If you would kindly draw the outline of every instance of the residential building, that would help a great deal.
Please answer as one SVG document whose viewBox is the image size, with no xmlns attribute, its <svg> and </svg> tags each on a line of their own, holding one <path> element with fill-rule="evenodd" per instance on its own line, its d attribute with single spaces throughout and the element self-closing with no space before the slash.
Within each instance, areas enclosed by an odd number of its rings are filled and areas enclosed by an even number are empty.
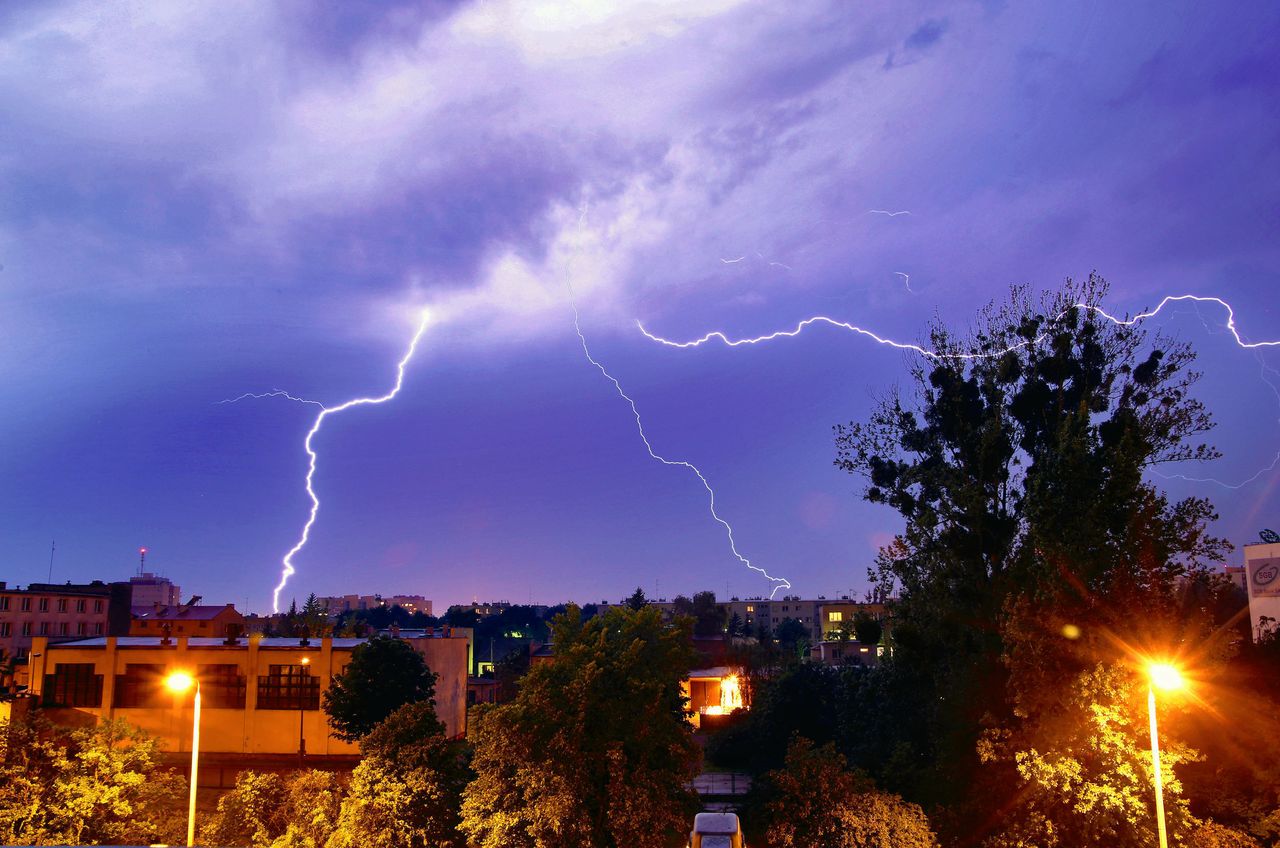
<svg viewBox="0 0 1280 848">
<path fill-rule="evenodd" d="M 162 686 L 165 678 L 174 671 L 192 672 L 200 682 L 202 700 L 200 772 L 202 785 L 229 786 L 240 769 L 296 768 L 304 747 L 306 765 L 328 767 L 351 767 L 358 759 L 357 745 L 337 738 L 319 705 L 334 676 L 340 674 L 363 639 L 326 637 L 318 640 L 272 638 L 230 639 L 183 637 L 130 636 L 97 638 L 54 644 L 38 637 L 32 649 L 31 689 L 52 719 L 69 725 L 100 718 L 121 718 L 160 738 L 169 758 L 179 766 L 190 753 L 192 721 L 190 696 L 175 696 Z M 406 639 L 437 675 L 436 710 L 450 737 L 462 737 L 466 726 L 467 659 L 465 639 L 442 634 Z"/>
<path fill-rule="evenodd" d="M 0 582 L 0 648 L 7 657 L 25 658 L 30 653 L 34 640 L 41 637 L 53 642 L 89 637 L 126 634 L 129 628 L 130 584 L 94 582 L 87 584 L 61 584 L 33 583 L 24 588 Z"/>
<path fill-rule="evenodd" d="M 853 641 L 833 641 L 820 641 L 810 647 L 809 657 L 811 661 L 829 665 L 847 666 L 852 665 L 873 666 L 878 665 L 885 652 L 884 646 L 863 644 Z"/>
<path fill-rule="evenodd" d="M 203 636 L 219 638 L 242 635 L 245 631 L 245 619 L 232 604 L 220 605 L 201 605 L 197 603 L 201 599 L 196 595 L 187 604 L 173 605 L 133 606 L 131 610 L 131 624 L 127 635 L 134 636 Z"/>
<path fill-rule="evenodd" d="M 389 596 L 348 594 L 341 596 L 332 596 L 317 598 L 321 606 L 331 614 L 336 614 L 373 609 L 384 606 L 389 607 L 400 606 L 411 614 L 421 612 L 427 615 L 432 615 L 432 601 L 420 595 L 393 595 Z"/>
</svg>

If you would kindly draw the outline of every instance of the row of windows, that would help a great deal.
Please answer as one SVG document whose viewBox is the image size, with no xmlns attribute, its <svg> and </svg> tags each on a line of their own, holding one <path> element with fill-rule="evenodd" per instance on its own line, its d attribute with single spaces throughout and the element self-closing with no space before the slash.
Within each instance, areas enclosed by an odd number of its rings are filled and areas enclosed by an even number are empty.
<svg viewBox="0 0 1280 848">
<path fill-rule="evenodd" d="M 269 674 L 258 678 L 258 710 L 318 710 L 320 705 L 320 680 L 309 673 L 309 667 L 304 665 L 269 665 Z M 46 675 L 43 697 L 45 706 L 101 708 L 103 699 L 103 675 L 97 674 L 94 663 L 58 663 L 53 674 Z M 163 685 L 167 670 L 164 665 L 128 663 L 124 674 L 116 675 L 112 706 L 119 708 L 171 707 L 174 696 Z M 236 664 L 210 664 L 197 666 L 196 676 L 199 681 L 203 707 L 242 709 L 246 706 L 247 681 Z"/>
<path fill-rule="evenodd" d="M 29 636 L 36 635 L 37 628 L 39 636 L 71 636 L 71 622 L 39 622 L 37 627 L 36 622 L 26 621 L 21 623 L 20 632 L 21 636 Z M 75 636 L 103 635 L 105 625 L 101 622 L 80 622 L 75 625 Z M 0 638 L 10 637 L 14 634 L 11 622 L 0 622 Z"/>
<path fill-rule="evenodd" d="M 51 601 L 56 600 L 56 611 L 60 613 L 70 612 L 70 598 L 52 599 L 48 597 L 35 598 L 24 596 L 19 598 L 19 611 L 28 612 L 33 609 L 33 600 L 38 601 L 36 607 L 38 612 L 50 612 Z M 86 613 L 89 608 L 89 599 L 75 599 L 75 613 Z M 5 595 L 0 597 L 0 612 L 10 611 L 13 596 Z M 104 601 L 96 598 L 92 603 L 93 612 L 99 614 L 104 611 Z"/>
</svg>

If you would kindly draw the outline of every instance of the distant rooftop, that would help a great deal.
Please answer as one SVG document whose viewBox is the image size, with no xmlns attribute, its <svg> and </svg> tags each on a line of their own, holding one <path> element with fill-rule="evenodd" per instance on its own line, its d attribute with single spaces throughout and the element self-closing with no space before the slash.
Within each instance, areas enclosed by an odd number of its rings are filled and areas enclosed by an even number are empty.
<svg viewBox="0 0 1280 848">
<path fill-rule="evenodd" d="M 223 613 L 229 608 L 235 613 L 233 604 L 219 605 L 162 606 L 157 609 L 155 606 L 131 606 L 131 614 L 136 619 L 172 621 L 188 621 L 211 620 Z"/>
<path fill-rule="evenodd" d="M 260 648 L 281 648 L 318 650 L 321 646 L 320 638 L 311 639 L 309 645 L 301 645 L 299 638 L 265 637 L 257 641 Z M 116 638 L 117 647 L 162 647 L 162 636 L 121 636 Z M 50 648 L 73 647 L 106 647 L 107 637 L 92 637 L 50 644 Z M 225 639 L 214 637 L 188 637 L 188 647 L 230 647 Z M 352 649 L 368 640 L 361 638 L 353 638 L 341 637 L 332 639 L 333 647 L 337 649 Z M 235 643 L 241 647 L 246 647 L 248 640 L 242 637 Z M 175 644 L 177 639 L 183 637 L 170 637 L 170 645 Z"/>
</svg>

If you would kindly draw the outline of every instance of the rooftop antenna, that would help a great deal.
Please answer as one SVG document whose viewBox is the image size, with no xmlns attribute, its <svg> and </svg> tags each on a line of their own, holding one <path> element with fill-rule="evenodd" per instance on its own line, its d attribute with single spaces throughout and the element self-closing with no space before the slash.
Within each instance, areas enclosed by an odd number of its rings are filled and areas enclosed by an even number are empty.
<svg viewBox="0 0 1280 848">
<path fill-rule="evenodd" d="M 48 578 L 48 582 L 52 582 L 52 574 L 54 557 L 54 553 L 56 549 L 56 539 L 51 542 L 51 548 L 49 564 Z"/>
<path fill-rule="evenodd" d="M 144 575 L 145 562 L 145 558 L 148 551 L 147 547 L 142 547 L 138 550 L 140 555 L 138 576 L 140 577 Z"/>
</svg>

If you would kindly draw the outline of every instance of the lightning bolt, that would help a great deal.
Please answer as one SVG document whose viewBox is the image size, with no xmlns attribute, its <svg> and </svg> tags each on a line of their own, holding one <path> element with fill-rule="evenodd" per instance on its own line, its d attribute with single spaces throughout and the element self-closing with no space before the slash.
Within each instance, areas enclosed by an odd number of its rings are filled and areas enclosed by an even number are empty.
<svg viewBox="0 0 1280 848">
<path fill-rule="evenodd" d="M 808 327 L 817 324 L 826 324 L 864 336 L 879 344 L 916 353 L 933 360 L 960 359 L 979 359 L 1001 356 L 1008 352 L 1041 342 L 1047 337 L 1047 333 L 997 351 L 982 353 L 939 353 L 914 344 L 900 342 L 884 337 L 859 326 L 822 315 L 818 315 L 802 320 L 791 330 L 780 330 L 758 336 L 732 339 L 723 331 L 713 331 L 693 340 L 681 342 L 668 339 L 650 332 L 637 320 L 637 326 L 642 334 L 651 340 L 667 346 L 682 348 L 695 348 L 716 339 L 730 347 L 759 344 L 781 338 L 792 338 L 798 336 Z M 1076 303 L 1071 308 L 1091 311 L 1119 326 L 1131 326 L 1157 315 L 1169 304 L 1183 302 L 1215 304 L 1223 308 L 1227 316 L 1225 326 L 1241 349 L 1258 351 L 1264 348 L 1280 347 L 1280 340 L 1248 342 L 1242 338 L 1236 325 L 1234 310 L 1229 303 L 1218 297 L 1185 294 L 1165 296 L 1155 308 L 1126 319 L 1115 317 L 1097 305 Z M 1270 464 L 1239 484 L 1230 484 L 1214 479 L 1193 478 L 1183 475 L 1157 475 L 1170 479 L 1181 479 L 1193 482 L 1211 482 L 1226 488 L 1237 489 L 1257 479 L 1280 465 L 1280 452 Z M 1267 379 L 1268 383 L 1280 398 L 1280 390 Z M 1065 310 L 1055 318 L 1059 319 L 1070 310 Z M 1269 370 L 1266 365 L 1262 363 L 1263 370 Z"/>
<path fill-rule="evenodd" d="M 245 393 L 237 397 L 224 400 L 218 403 L 234 403 L 242 400 L 275 397 L 283 397 L 291 401 L 319 406 L 320 410 L 304 439 L 304 449 L 310 459 L 305 480 L 305 488 L 311 503 L 309 514 L 296 543 L 283 557 L 281 577 L 273 592 L 273 612 L 279 612 L 279 597 L 290 577 L 296 572 L 292 560 L 308 543 L 311 530 L 317 518 L 320 502 L 313 485 L 318 459 L 312 443 L 327 417 L 360 406 L 382 404 L 395 398 L 401 390 L 407 365 L 414 355 L 430 318 L 428 310 L 423 310 L 418 326 L 404 354 L 397 364 L 397 375 L 392 389 L 383 395 L 374 397 L 358 397 L 332 407 L 326 406 L 318 401 L 301 398 L 281 390 L 261 393 Z"/>
<path fill-rule="evenodd" d="M 909 274 L 902 272 L 893 272 L 894 274 L 903 278 L 905 286 L 908 292 L 914 293 L 910 287 L 909 280 Z"/>
<path fill-rule="evenodd" d="M 865 214 L 875 214 L 884 215 L 890 217 L 897 217 L 903 215 L 908 215 L 912 214 L 911 212 L 906 210 L 898 211 L 893 211 L 877 209 L 871 209 Z"/>
<path fill-rule="evenodd" d="M 767 580 L 775 584 L 770 594 L 771 600 L 779 589 L 791 589 L 791 583 L 785 578 L 771 576 L 766 570 L 754 564 L 737 550 L 733 527 L 717 512 L 715 491 L 699 468 L 691 462 L 669 459 L 657 453 L 647 435 L 636 402 L 625 392 L 620 383 L 591 352 L 586 338 L 581 328 L 581 318 L 571 282 L 566 280 L 568 298 L 573 314 L 575 331 L 586 359 L 613 385 L 618 395 L 629 405 L 640 437 L 650 457 L 666 466 L 686 468 L 696 476 L 708 494 L 710 514 L 725 530 L 731 552 L 736 559 L 748 568 L 764 576 Z"/>
<path fill-rule="evenodd" d="M 217 402 L 219 405 L 235 403 L 248 399 L 263 399 L 273 397 L 283 397 L 291 401 L 319 406 L 323 409 L 323 404 L 318 401 L 297 397 L 284 390 L 274 389 L 269 392 L 255 393 L 247 392 L 233 398 L 224 399 Z"/>
</svg>

